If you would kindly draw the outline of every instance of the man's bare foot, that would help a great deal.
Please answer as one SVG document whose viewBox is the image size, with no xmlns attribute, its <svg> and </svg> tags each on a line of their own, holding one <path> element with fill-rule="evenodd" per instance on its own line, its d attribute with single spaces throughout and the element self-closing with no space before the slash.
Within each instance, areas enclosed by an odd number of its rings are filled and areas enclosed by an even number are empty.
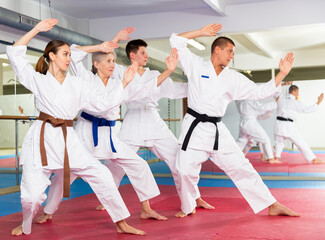
<svg viewBox="0 0 325 240">
<path fill-rule="evenodd" d="M 263 153 L 261 153 L 261 160 L 262 162 L 266 161 L 266 160 Z"/>
<path fill-rule="evenodd" d="M 312 163 L 315 164 L 324 164 L 325 162 L 323 160 L 316 158 L 312 160 Z"/>
<path fill-rule="evenodd" d="M 196 201 L 197 207 L 198 207 L 211 210 L 214 209 L 215 209 L 215 207 L 209 204 L 200 197 L 201 198 L 196 199 Z"/>
<path fill-rule="evenodd" d="M 40 217 L 39 216 L 36 220 L 36 222 L 42 224 L 40 223 L 44 223 L 48 221 L 46 220 L 51 220 L 53 215 L 52 214 L 48 214 L 44 212 L 43 213 Z"/>
<path fill-rule="evenodd" d="M 143 219 L 151 219 L 151 218 L 159 220 L 167 220 L 167 217 L 161 215 L 154 211 L 155 210 L 150 209 L 146 210 L 142 209 L 141 212 L 140 217 Z"/>
<path fill-rule="evenodd" d="M 276 159 L 273 158 L 268 160 L 270 164 L 282 163 L 279 159 L 275 158 Z"/>
<path fill-rule="evenodd" d="M 120 233 L 124 233 L 138 235 L 144 235 L 147 234 L 143 231 L 130 226 L 131 225 L 129 225 L 123 220 L 116 222 L 117 230 L 117 232 Z"/>
<path fill-rule="evenodd" d="M 23 233 L 22 229 L 22 225 L 20 225 L 18 226 L 12 230 L 11 235 L 16 236 L 22 235 Z"/>
<path fill-rule="evenodd" d="M 187 216 L 187 214 L 186 215 L 185 213 L 181 211 L 177 213 L 174 215 L 178 218 L 183 218 Z M 194 215 L 196 213 L 196 209 L 195 209 L 191 212 L 193 213 L 188 214 L 189 215 Z"/>
<path fill-rule="evenodd" d="M 96 209 L 97 211 L 101 211 L 105 210 L 105 207 L 101 204 L 97 206 Z"/>
<path fill-rule="evenodd" d="M 275 203 L 269 206 L 269 215 L 272 216 L 276 216 L 283 215 L 287 216 L 298 217 L 302 215 L 300 214 L 295 212 L 283 205 L 278 202 L 275 202 Z"/>
<path fill-rule="evenodd" d="M 153 218 L 159 220 L 167 220 L 167 218 L 166 217 L 159 214 L 153 210 L 151 209 L 150 205 L 149 200 L 144 200 L 146 201 L 141 202 L 141 212 L 140 216 L 142 219 L 146 219 Z"/>
</svg>

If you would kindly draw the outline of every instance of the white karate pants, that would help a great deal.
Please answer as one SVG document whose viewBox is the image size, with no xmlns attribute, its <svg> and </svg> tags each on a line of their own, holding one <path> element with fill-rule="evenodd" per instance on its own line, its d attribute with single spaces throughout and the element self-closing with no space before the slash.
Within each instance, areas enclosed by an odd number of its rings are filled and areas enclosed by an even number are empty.
<svg viewBox="0 0 325 240">
<path fill-rule="evenodd" d="M 176 171 L 175 166 L 176 159 L 177 153 L 179 146 L 175 137 L 171 132 L 168 138 L 159 139 L 155 139 L 146 141 L 144 147 L 148 147 L 158 158 L 164 160 L 168 166 L 172 173 L 177 191 L 179 187 L 179 177 Z M 116 184 L 118 187 L 125 173 L 124 170 L 113 161 L 107 161 L 107 165 L 113 176 Z M 139 151 L 140 146 L 135 145 L 127 143 L 130 148 L 135 152 Z M 200 197 L 200 193 L 197 186 L 196 189 L 196 199 Z"/>
<path fill-rule="evenodd" d="M 123 151 L 123 156 L 127 156 L 130 158 L 118 158 L 110 160 L 105 163 L 110 162 L 114 163 L 117 167 L 122 169 L 124 176 L 124 171 L 128 175 L 129 179 L 139 198 L 140 202 L 146 201 L 159 195 L 160 193 L 159 189 L 149 166 L 147 162 L 140 157 L 124 143 L 120 141 L 118 144 L 118 151 Z M 45 209 L 44 207 L 44 212 L 48 214 L 54 214 L 58 207 L 63 197 L 63 179 L 61 175 L 55 174 L 52 179 L 52 183 L 49 191 L 47 203 Z M 117 185 L 116 173 L 112 173 L 114 181 L 117 187 L 118 187 L 123 175 Z M 76 179 L 74 178 L 71 177 L 71 183 Z M 109 168 L 109 165 L 106 166 Z"/>
<path fill-rule="evenodd" d="M 96 195 L 107 211 L 113 222 L 117 222 L 130 216 L 130 215 L 115 185 L 110 171 L 98 161 L 91 161 L 92 165 L 82 169 L 71 169 L 71 178 L 80 177 L 89 183 Z M 59 169 L 55 170 L 42 168 L 43 169 L 33 169 L 33 166 L 26 166 L 26 163 L 23 167 L 23 173 L 21 183 L 21 198 L 23 217 L 23 222 L 22 226 L 24 234 L 31 234 L 32 221 L 40 207 L 46 198 L 45 190 L 51 183 L 49 179 L 52 173 L 54 173 L 62 177 L 63 169 Z M 61 182 L 61 189 L 63 189 L 63 178 Z M 61 192 L 61 199 L 62 197 L 62 190 Z"/>
<path fill-rule="evenodd" d="M 298 147 L 299 150 L 303 155 L 306 160 L 310 162 L 314 159 L 316 158 L 316 156 L 303 138 L 301 134 L 297 131 L 293 132 L 292 132 L 290 136 L 284 137 L 286 136 L 280 136 L 275 134 L 275 153 L 276 157 L 281 158 L 281 154 L 285 145 L 285 140 L 288 139 L 294 144 Z"/>
<path fill-rule="evenodd" d="M 272 145 L 270 139 L 264 129 L 260 125 L 257 121 L 256 119 L 246 119 L 248 120 L 243 120 L 240 127 L 240 131 L 239 136 L 237 142 L 237 144 L 242 151 L 246 154 L 247 154 L 253 144 L 253 141 L 257 142 L 261 148 L 261 151 L 265 154 L 265 158 L 268 159 L 272 159 L 274 158 L 273 154 Z"/>
<path fill-rule="evenodd" d="M 181 200 L 181 210 L 186 214 L 192 213 L 196 206 L 197 185 L 199 181 L 199 175 L 203 161 L 204 163 L 208 158 L 228 175 L 237 187 L 238 189 L 247 201 L 255 213 L 257 213 L 276 202 L 275 198 L 271 194 L 259 175 L 242 153 L 236 146 L 233 152 L 225 154 L 219 152 L 211 153 L 204 151 L 196 150 L 189 148 L 185 151 L 184 151 L 179 148 L 176 165 L 176 169 L 180 178 L 180 187 L 179 196 Z"/>
</svg>

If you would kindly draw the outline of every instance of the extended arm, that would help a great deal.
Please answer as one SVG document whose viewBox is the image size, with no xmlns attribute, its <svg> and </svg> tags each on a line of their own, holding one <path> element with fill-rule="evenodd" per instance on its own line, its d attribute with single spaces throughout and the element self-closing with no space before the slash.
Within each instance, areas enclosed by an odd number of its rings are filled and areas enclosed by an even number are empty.
<svg viewBox="0 0 325 240">
<path fill-rule="evenodd" d="M 222 29 L 222 25 L 220 24 L 212 23 L 214 24 L 210 24 L 200 29 L 191 31 L 178 34 L 178 36 L 184 37 L 188 39 L 192 39 L 203 36 L 216 36 L 216 33 L 220 31 Z"/>
<path fill-rule="evenodd" d="M 48 31 L 54 27 L 58 22 L 58 20 L 56 19 L 51 19 L 53 18 L 45 20 L 44 20 L 40 22 L 31 30 L 19 39 L 13 46 L 24 46 L 28 44 L 30 40 L 40 32 L 44 32 Z"/>
</svg>

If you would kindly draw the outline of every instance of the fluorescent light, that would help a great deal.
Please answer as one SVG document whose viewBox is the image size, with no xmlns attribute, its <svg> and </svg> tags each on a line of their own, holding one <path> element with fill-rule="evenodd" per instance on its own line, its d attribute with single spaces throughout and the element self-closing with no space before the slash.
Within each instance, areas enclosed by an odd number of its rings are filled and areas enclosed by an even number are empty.
<svg viewBox="0 0 325 240">
<path fill-rule="evenodd" d="M 188 43 L 199 50 L 201 50 L 201 51 L 205 50 L 205 46 L 202 44 L 192 39 L 188 41 Z"/>
<path fill-rule="evenodd" d="M 7 63 L 2 63 L 2 65 L 5 67 L 10 65 Z"/>
</svg>

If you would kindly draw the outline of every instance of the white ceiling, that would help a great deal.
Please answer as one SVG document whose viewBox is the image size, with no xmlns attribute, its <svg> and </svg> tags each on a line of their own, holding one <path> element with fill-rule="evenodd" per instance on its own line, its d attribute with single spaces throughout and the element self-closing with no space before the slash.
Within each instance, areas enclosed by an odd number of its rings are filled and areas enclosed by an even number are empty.
<svg viewBox="0 0 325 240">
<path fill-rule="evenodd" d="M 215 3 L 217 7 L 213 8 L 206 3 L 208 0 L 76 0 L 51 0 L 52 10 L 77 19 L 88 19 L 90 24 L 90 34 L 94 37 L 105 40 L 110 39 L 111 35 L 104 32 L 114 32 L 125 27 L 125 22 L 131 26 L 136 26 L 136 33 L 131 37 L 138 38 L 144 38 L 150 44 L 148 50 L 151 57 L 163 60 L 170 50 L 168 39 L 171 31 L 187 31 L 192 24 L 196 28 L 200 18 L 209 17 L 207 21 L 211 19 L 224 25 L 224 34 L 232 38 L 236 44 L 236 59 L 240 55 L 240 68 L 268 68 L 267 63 L 276 68 L 279 56 L 284 56 L 286 52 L 292 51 L 299 56 L 298 66 L 325 65 L 325 60 L 317 54 L 325 54 L 325 18 L 323 12 L 325 8 L 325 1 L 315 0 L 306 1 L 296 0 L 209 0 Z M 206 46 L 206 51 L 201 51 L 191 48 L 193 52 L 207 59 L 210 55 L 210 46 L 214 38 L 203 37 L 196 39 Z M 40 3 L 48 7 L 48 0 L 27 0 L 36 3 Z M 307 13 L 315 17 L 315 23 L 308 22 L 311 18 Z M 283 24 L 272 24 L 281 21 L 278 15 L 285 20 Z M 190 18 L 184 19 L 184 17 L 190 14 Z M 293 26 L 296 22 L 300 26 Z M 244 26 L 239 26 L 242 21 Z M 236 15 L 235 22 L 233 15 Z M 252 61 L 253 57 L 256 61 Z"/>
<path fill-rule="evenodd" d="M 179 11 L 201 9 L 209 9 L 210 7 L 202 0 L 130 0 L 60 0 L 51 0 L 50 2 L 53 9 L 72 17 L 84 19 L 92 19 L 110 17 L 125 16 L 172 11 Z M 275 0 L 217 0 L 214 2 L 219 2 L 224 8 L 230 5 L 249 4 L 264 1 L 262 2 L 273 1 Z M 28 0 L 48 6 L 49 5 L 48 0 Z"/>
</svg>

